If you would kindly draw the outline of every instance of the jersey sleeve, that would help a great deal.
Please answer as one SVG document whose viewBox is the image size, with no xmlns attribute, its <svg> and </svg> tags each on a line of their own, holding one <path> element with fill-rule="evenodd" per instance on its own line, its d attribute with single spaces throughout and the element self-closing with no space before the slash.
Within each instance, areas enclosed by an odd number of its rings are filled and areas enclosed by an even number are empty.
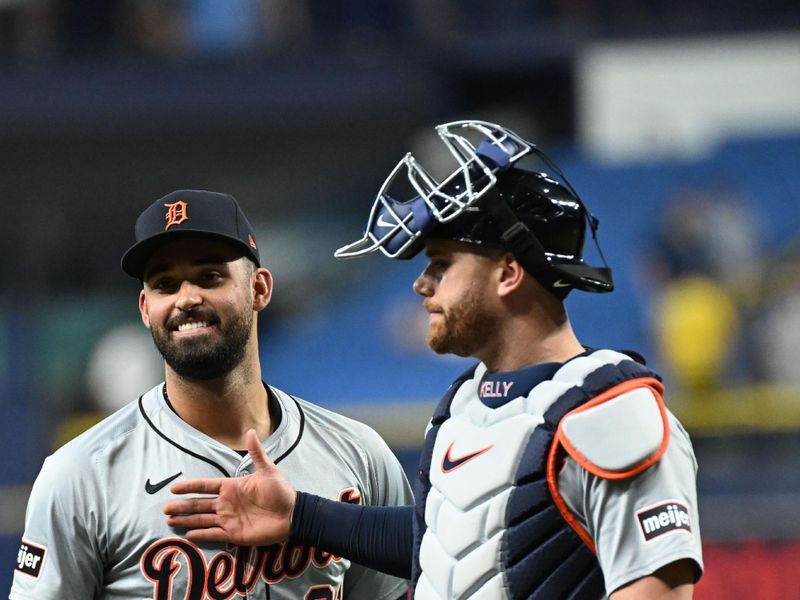
<svg viewBox="0 0 800 600">
<path fill-rule="evenodd" d="M 33 486 L 26 511 L 25 528 L 17 559 L 10 596 L 11 600 L 74 600 L 94 598 L 101 585 L 103 566 L 98 534 L 101 524 L 100 498 L 90 482 L 89 468 L 83 469 L 61 456 L 50 456 L 45 462 Z"/>
<path fill-rule="evenodd" d="M 703 568 L 697 504 L 696 481 L 697 465 L 689 436 L 674 416 L 670 414 L 670 443 L 661 459 L 642 473 L 630 479 L 610 480 L 591 474 L 570 458 L 558 478 L 559 491 L 570 509 L 595 543 L 597 555 L 605 580 L 608 594 L 624 585 L 651 574 L 660 568 L 678 560 L 689 559 L 694 562 L 698 580 Z"/>
<path fill-rule="evenodd" d="M 381 437 L 369 428 L 363 438 L 368 467 L 367 480 L 368 484 L 364 500 L 364 505 L 381 506 L 405 506 L 413 504 L 413 496 L 402 466 Z M 354 600 L 393 600 L 402 596 L 409 586 L 407 581 L 353 563 L 345 578 L 345 597 Z"/>
</svg>

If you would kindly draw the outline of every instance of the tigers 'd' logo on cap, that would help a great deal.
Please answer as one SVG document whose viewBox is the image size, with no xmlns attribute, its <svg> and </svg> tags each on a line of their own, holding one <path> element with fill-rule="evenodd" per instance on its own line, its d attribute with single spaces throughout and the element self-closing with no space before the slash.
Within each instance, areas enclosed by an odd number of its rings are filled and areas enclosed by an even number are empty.
<svg viewBox="0 0 800 600">
<path fill-rule="evenodd" d="M 187 209 L 187 203 L 183 201 L 179 201 L 163 205 L 168 209 L 165 216 L 166 222 L 165 231 L 169 229 L 171 226 L 180 224 L 187 220 L 188 220 Z"/>
</svg>

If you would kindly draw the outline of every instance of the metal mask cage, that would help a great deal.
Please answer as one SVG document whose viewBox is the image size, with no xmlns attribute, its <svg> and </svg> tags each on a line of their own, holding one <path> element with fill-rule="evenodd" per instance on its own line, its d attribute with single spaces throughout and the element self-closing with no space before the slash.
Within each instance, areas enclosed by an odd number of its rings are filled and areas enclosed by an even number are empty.
<svg viewBox="0 0 800 600">
<path fill-rule="evenodd" d="M 362 238 L 337 250 L 334 257 L 341 259 L 356 258 L 379 250 L 389 258 L 408 258 L 422 237 L 440 223 L 446 223 L 458 217 L 468 208 L 474 206 L 481 197 L 495 185 L 497 172 L 508 168 L 532 150 L 533 146 L 509 130 L 498 125 L 482 121 L 465 120 L 446 123 L 436 127 L 437 134 L 457 163 L 455 170 L 442 180 L 438 180 L 409 153 L 404 156 L 389 174 L 375 198 Z M 398 188 L 400 183 L 410 186 L 416 195 L 404 200 L 398 200 L 390 192 Z M 481 140 L 476 144 L 472 141 L 477 137 Z"/>
</svg>

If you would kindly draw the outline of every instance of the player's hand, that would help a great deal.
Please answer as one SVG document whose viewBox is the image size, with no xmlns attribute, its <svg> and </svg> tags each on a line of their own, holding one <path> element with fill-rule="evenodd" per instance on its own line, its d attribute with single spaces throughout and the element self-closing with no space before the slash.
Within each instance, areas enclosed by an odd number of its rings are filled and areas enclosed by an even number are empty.
<svg viewBox="0 0 800 600">
<path fill-rule="evenodd" d="M 173 494 L 213 494 L 215 497 L 182 499 L 168 502 L 164 507 L 168 526 L 186 529 L 186 538 L 195 541 L 217 541 L 246 546 L 265 545 L 285 541 L 290 531 L 291 519 L 296 499 L 296 492 L 266 454 L 254 430 L 246 433 L 248 450 L 256 469 L 255 473 L 242 477 L 180 481 L 173 484 L 170 489 Z"/>
</svg>

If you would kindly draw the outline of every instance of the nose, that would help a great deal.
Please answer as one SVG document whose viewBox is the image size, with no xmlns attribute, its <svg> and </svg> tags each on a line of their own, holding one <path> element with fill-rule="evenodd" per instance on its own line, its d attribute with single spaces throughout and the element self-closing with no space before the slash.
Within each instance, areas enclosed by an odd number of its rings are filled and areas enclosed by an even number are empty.
<svg viewBox="0 0 800 600">
<path fill-rule="evenodd" d="M 197 287 L 188 281 L 184 281 L 179 288 L 175 305 L 180 311 L 187 311 L 196 306 L 202 303 L 202 298 Z"/>
<path fill-rule="evenodd" d="M 434 294 L 433 278 L 424 271 L 423 271 L 414 282 L 412 286 L 414 292 L 419 295 L 425 297 L 430 297 Z"/>
</svg>

